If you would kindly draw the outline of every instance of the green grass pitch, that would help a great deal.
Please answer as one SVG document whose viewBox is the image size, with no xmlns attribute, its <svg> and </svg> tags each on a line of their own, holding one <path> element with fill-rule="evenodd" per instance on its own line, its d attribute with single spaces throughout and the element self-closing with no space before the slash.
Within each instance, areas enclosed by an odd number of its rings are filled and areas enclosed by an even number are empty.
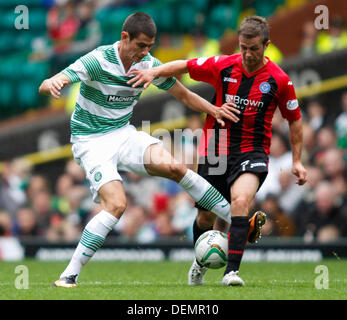
<svg viewBox="0 0 347 320">
<path fill-rule="evenodd" d="M 80 276 L 78 287 L 70 289 L 56 288 L 51 286 L 66 266 L 68 262 L 43 262 L 32 260 L 26 260 L 19 262 L 0 262 L 0 300 L 7 300 L 137 300 L 270 300 L 347 300 L 347 260 L 341 259 L 328 259 L 315 263 L 295 263 L 245 262 L 241 265 L 240 274 L 245 282 L 245 287 L 222 287 L 221 280 L 224 269 L 209 270 L 206 275 L 204 285 L 199 287 L 191 287 L 187 285 L 187 273 L 191 263 L 166 261 L 158 262 L 90 262 L 84 267 Z M 24 284 L 16 278 L 25 274 L 14 272 L 18 265 L 26 265 L 28 272 L 28 289 L 17 289 L 15 283 Z M 324 274 L 317 266 L 324 265 L 328 287 L 319 289 L 316 285 L 322 284 L 321 278 Z"/>
</svg>

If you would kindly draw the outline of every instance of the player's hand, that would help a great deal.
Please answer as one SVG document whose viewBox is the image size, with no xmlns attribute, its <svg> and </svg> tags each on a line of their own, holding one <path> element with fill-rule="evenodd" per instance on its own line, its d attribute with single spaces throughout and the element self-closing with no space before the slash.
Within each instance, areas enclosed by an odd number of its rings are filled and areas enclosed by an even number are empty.
<svg viewBox="0 0 347 320">
<path fill-rule="evenodd" d="M 61 91 L 67 84 L 68 86 L 68 82 L 63 80 L 57 79 L 48 79 L 49 83 L 47 84 L 50 93 L 54 98 L 59 99 L 61 95 Z"/>
<path fill-rule="evenodd" d="M 150 84 L 151 84 L 155 77 L 151 69 L 142 70 L 138 70 L 134 69 L 132 70 L 125 75 L 128 76 L 134 76 L 133 78 L 128 81 L 127 80 L 127 84 L 132 84 L 132 87 L 139 87 L 142 83 L 145 90 Z"/>
<path fill-rule="evenodd" d="M 240 114 L 240 110 L 238 110 L 236 104 L 235 104 L 231 102 L 227 102 L 229 103 L 225 103 L 220 107 L 216 107 L 215 113 L 216 111 L 215 117 L 218 123 L 223 127 L 225 126 L 225 122 L 223 118 L 227 119 L 235 123 L 239 121 L 239 117 L 235 114 Z"/>
<path fill-rule="evenodd" d="M 292 168 L 292 172 L 297 178 L 296 184 L 301 185 L 305 184 L 307 181 L 307 172 L 305 168 L 301 162 L 299 161 L 295 162 L 294 161 Z"/>
</svg>

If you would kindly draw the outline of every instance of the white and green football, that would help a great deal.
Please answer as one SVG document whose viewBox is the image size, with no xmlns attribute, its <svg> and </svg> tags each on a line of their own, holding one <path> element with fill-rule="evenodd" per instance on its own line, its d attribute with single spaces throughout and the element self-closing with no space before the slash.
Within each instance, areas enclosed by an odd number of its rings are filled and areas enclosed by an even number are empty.
<svg viewBox="0 0 347 320">
<path fill-rule="evenodd" d="M 202 266 L 213 269 L 218 269 L 225 266 L 227 264 L 228 248 L 228 238 L 226 234 L 222 232 L 215 230 L 209 230 L 201 235 L 196 242 L 194 247 L 195 255 L 196 259 Z"/>
</svg>

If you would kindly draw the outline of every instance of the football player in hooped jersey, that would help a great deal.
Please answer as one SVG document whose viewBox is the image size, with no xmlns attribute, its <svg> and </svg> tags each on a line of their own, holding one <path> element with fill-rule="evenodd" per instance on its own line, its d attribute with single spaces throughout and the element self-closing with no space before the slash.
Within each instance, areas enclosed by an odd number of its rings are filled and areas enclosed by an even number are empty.
<svg viewBox="0 0 347 320">
<path fill-rule="evenodd" d="M 75 159 L 84 170 L 89 181 L 94 200 L 101 203 L 102 210 L 89 221 L 84 230 L 80 241 L 69 264 L 54 285 L 68 288 L 75 287 L 81 270 L 103 243 L 105 238 L 121 217 L 126 207 L 126 197 L 118 170 L 128 171 L 139 174 L 165 177 L 174 180 L 182 186 L 194 200 L 206 209 L 215 213 L 230 223 L 230 205 L 222 195 L 206 180 L 176 160 L 160 145 L 160 141 L 144 132 L 138 131 L 129 123 L 134 108 L 144 88 L 134 88 L 126 82 L 130 79 L 126 74 L 135 68 L 139 70 L 159 65 L 160 61 L 150 55 L 149 51 L 155 40 L 156 27 L 153 21 L 147 14 L 139 12 L 131 15 L 125 20 L 120 40 L 111 45 L 99 47 L 85 55 L 56 75 L 43 81 L 39 89 L 40 94 L 50 95 L 56 98 L 60 97 L 62 88 L 72 83 L 81 82 L 80 90 L 71 119 L 71 133 L 72 151 Z M 158 87 L 165 90 L 194 110 L 208 113 L 224 126 L 225 120 L 238 121 L 238 111 L 233 103 L 225 103 L 220 109 L 187 89 L 172 77 L 161 77 L 152 81 Z"/>
<path fill-rule="evenodd" d="M 221 133 L 221 125 L 208 115 L 205 123 L 203 139 L 201 139 L 199 149 L 200 160 L 198 173 L 204 177 L 231 202 L 231 223 L 228 235 L 229 243 L 228 262 L 222 281 L 223 286 L 245 285 L 239 274 L 239 269 L 246 242 L 254 243 L 259 237 L 261 229 L 266 220 L 265 213 L 258 211 L 249 219 L 249 208 L 256 193 L 264 181 L 268 171 L 268 157 L 271 140 L 271 123 L 275 109 L 279 107 L 281 114 L 289 122 L 289 137 L 292 150 L 292 172 L 297 178 L 297 184 L 302 185 L 307 181 L 307 173 L 301 161 L 302 141 L 302 124 L 300 111 L 293 85 L 286 73 L 277 65 L 264 56 L 264 52 L 270 42 L 268 23 L 263 17 L 249 16 L 241 23 L 238 31 L 239 43 L 241 53 L 228 56 L 202 57 L 190 60 L 175 61 L 144 71 L 133 71 L 129 73 L 136 76 L 127 83 L 132 83 L 134 87 L 141 84 L 147 87 L 155 77 L 178 75 L 189 72 L 192 79 L 209 83 L 214 86 L 216 93 L 216 105 L 221 106 L 227 102 L 234 102 L 240 111 L 240 121 L 234 123 L 227 120 L 225 125 L 226 135 Z M 194 241 L 205 231 L 212 228 L 215 217 L 197 204 L 199 211 L 193 227 Z M 202 285 L 206 269 L 194 261 L 188 273 L 188 284 L 193 285 Z M 214 165 L 208 161 L 211 153 L 226 161 L 227 169 L 219 174 L 210 175 L 210 170 Z M 214 129 L 214 141 L 209 133 Z M 210 147 L 212 141 L 215 143 Z"/>
</svg>

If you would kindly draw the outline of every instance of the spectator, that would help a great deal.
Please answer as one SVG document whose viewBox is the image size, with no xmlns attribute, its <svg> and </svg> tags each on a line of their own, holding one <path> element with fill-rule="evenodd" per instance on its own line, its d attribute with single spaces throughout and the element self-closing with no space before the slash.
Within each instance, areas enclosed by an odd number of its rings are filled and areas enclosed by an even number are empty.
<svg viewBox="0 0 347 320">
<path fill-rule="evenodd" d="M 315 24 L 311 21 L 306 21 L 303 26 L 302 33 L 302 39 L 300 51 L 301 56 L 306 57 L 312 57 L 310 56 L 316 55 L 316 48 L 317 34 L 317 30 L 314 25 Z"/>
<path fill-rule="evenodd" d="M 330 22 L 328 31 L 319 31 L 317 39 L 317 54 L 323 54 L 328 53 L 337 50 L 342 49 L 347 47 L 347 31 L 345 28 L 345 24 L 344 20 L 342 16 L 337 15 L 332 18 Z"/>
<path fill-rule="evenodd" d="M 341 176 L 343 177 L 345 175 L 346 167 L 343 156 L 343 151 L 335 148 L 331 148 L 327 150 L 326 151 L 322 160 L 323 169 L 325 173 L 328 180 L 332 182 L 335 179 Z"/>
<path fill-rule="evenodd" d="M 272 123 L 272 130 L 275 132 L 277 132 L 284 135 L 287 135 L 289 131 L 289 128 L 285 121 L 283 121 L 283 116 L 282 118 L 281 113 L 278 108 L 276 110 L 274 113 Z"/>
<path fill-rule="evenodd" d="M 128 240 L 144 242 L 151 241 L 153 240 L 152 235 L 149 235 L 149 239 L 145 231 L 147 222 L 148 222 L 147 217 L 146 211 L 142 207 L 138 206 L 134 206 L 134 205 L 128 202 L 127 208 L 123 216 L 122 223 L 117 224 L 116 230 L 121 232 L 121 236 Z"/>
<path fill-rule="evenodd" d="M 29 164 L 24 161 L 18 160 L 12 160 L 4 163 L 2 174 L 0 176 L 0 207 L 1 207 L 10 212 L 11 215 L 14 216 L 16 211 L 19 207 L 25 203 L 26 199 L 25 188 L 29 175 L 31 168 Z"/>
<path fill-rule="evenodd" d="M 38 227 L 41 233 L 43 234 L 49 229 L 51 225 L 60 221 L 62 216 L 57 212 L 52 210 L 51 203 L 51 196 L 49 192 L 42 190 L 35 194 L 32 200 L 31 206 L 35 213 L 37 218 Z"/>
<path fill-rule="evenodd" d="M 199 57 L 210 57 L 215 56 L 220 54 L 220 46 L 218 40 L 208 38 L 203 30 L 200 28 L 192 31 L 191 33 L 193 41 L 193 48 L 186 55 L 185 59 L 191 59 Z M 190 78 L 188 74 L 184 74 L 181 79 L 183 84 L 187 86 L 190 86 L 198 84 L 198 82 Z"/>
<path fill-rule="evenodd" d="M 309 123 L 314 130 L 317 131 L 325 124 L 325 109 L 321 103 L 318 101 L 314 100 L 309 102 L 306 108 L 306 111 Z"/>
<path fill-rule="evenodd" d="M 340 232 L 338 228 L 334 225 L 327 225 L 322 227 L 318 230 L 317 237 L 317 241 L 321 243 L 326 243 L 333 242 L 338 240 L 340 236 Z"/>
<path fill-rule="evenodd" d="M 171 216 L 168 214 L 164 214 L 164 213 L 159 215 L 154 219 L 153 224 L 153 228 L 156 235 L 156 238 L 163 238 L 177 234 L 176 233 L 176 231 L 171 223 Z"/>
<path fill-rule="evenodd" d="M 17 211 L 16 216 L 15 230 L 15 234 L 20 237 L 27 236 L 38 236 L 42 235 L 42 233 L 39 228 L 36 216 L 34 212 L 31 208 L 27 207 L 22 207 Z"/>
<path fill-rule="evenodd" d="M 163 63 L 170 61 L 184 58 L 189 50 L 191 50 L 192 46 L 191 42 L 189 38 L 185 36 L 180 37 L 174 36 L 169 33 L 162 32 L 159 36 L 158 46 L 154 50 L 154 55 L 157 59 Z"/>
<path fill-rule="evenodd" d="M 95 48 L 100 45 L 101 40 L 102 36 L 101 29 L 99 22 L 95 19 L 94 14 L 94 2 L 89 0 L 90 1 L 82 1 L 77 4 L 77 17 L 79 20 L 79 25 L 78 30 L 71 43 L 64 53 L 64 57 L 65 59 L 64 64 L 67 65 L 75 61 L 79 57 L 84 54 L 89 52 Z"/>
<path fill-rule="evenodd" d="M 278 64 L 280 64 L 281 63 L 283 59 L 283 55 L 279 48 L 273 43 L 271 42 L 268 46 L 266 50 L 265 51 L 264 55 L 270 59 L 272 61 Z"/>
<path fill-rule="evenodd" d="M 290 237 L 295 235 L 296 229 L 295 223 L 293 219 L 286 213 L 282 210 L 276 196 L 272 194 L 268 194 L 264 201 L 261 204 L 261 210 L 267 213 L 267 221 L 262 230 L 262 233 L 265 235 L 277 236 Z"/>
<path fill-rule="evenodd" d="M 53 44 L 52 52 L 50 53 L 51 63 L 51 73 L 55 74 L 62 69 L 62 64 L 66 62 L 64 57 L 64 53 L 71 48 L 73 40 L 77 33 L 79 26 L 79 21 L 75 11 L 75 2 L 72 0 L 56 0 L 54 5 L 49 11 L 47 15 L 47 28 L 49 37 Z"/>
<path fill-rule="evenodd" d="M 282 170 L 279 175 L 279 182 L 281 190 L 278 196 L 278 201 L 279 205 L 287 214 L 292 215 L 294 214 L 296 208 L 300 202 L 302 198 L 303 194 L 302 189 L 296 184 L 290 171 L 286 170 Z"/>
<path fill-rule="evenodd" d="M 85 186 L 79 184 L 75 184 L 73 178 L 71 174 L 64 173 L 57 179 L 56 188 L 56 194 L 52 198 L 52 208 L 59 212 L 74 225 L 77 227 L 84 223 L 90 212 L 92 204 L 91 205 L 92 200 Z"/>
<path fill-rule="evenodd" d="M 316 150 L 316 142 L 315 131 L 312 127 L 308 122 L 303 122 L 303 156 L 304 162 L 313 164 L 313 156 Z"/>
<path fill-rule="evenodd" d="M 154 194 L 158 192 L 161 188 L 160 180 L 155 177 L 147 177 L 127 172 L 123 181 L 124 188 L 127 194 L 129 194 L 133 200 L 134 205 L 142 207 L 149 212 L 151 209 Z"/>
<path fill-rule="evenodd" d="M 12 226 L 11 215 L 8 211 L 0 209 L 0 237 L 7 237 L 12 236 L 12 231 L 13 227 Z"/>
<path fill-rule="evenodd" d="M 64 214 L 68 213 L 70 209 L 69 203 L 67 198 L 68 198 L 69 193 L 73 186 L 73 180 L 71 176 L 65 173 L 58 177 L 56 184 L 55 190 L 55 194 L 52 199 L 52 204 L 53 208 Z"/>
<path fill-rule="evenodd" d="M 337 143 L 336 133 L 332 127 L 323 127 L 317 132 L 316 137 L 316 149 L 312 156 L 315 164 L 317 165 L 321 165 L 323 161 L 325 152 L 329 149 L 334 148 L 336 147 Z"/>
<path fill-rule="evenodd" d="M 194 206 L 194 202 L 188 194 L 184 192 L 179 192 L 172 200 L 172 210 L 173 212 L 172 225 L 176 232 L 185 236 L 189 239 L 193 241 L 193 233 L 191 227 L 196 217 L 197 210 Z"/>
<path fill-rule="evenodd" d="M 313 205 L 315 200 L 315 191 L 319 183 L 323 181 L 324 177 L 324 174 L 321 168 L 316 166 L 308 166 L 307 168 L 308 180 L 303 189 L 301 201 L 299 202 L 294 210 L 293 216 L 294 220 L 300 220 L 303 213 L 307 212 Z"/>
<path fill-rule="evenodd" d="M 26 190 L 27 198 L 28 202 L 31 203 L 37 194 L 41 192 L 50 192 L 50 188 L 48 180 L 45 176 L 38 174 L 34 174 L 31 178 Z"/>
<path fill-rule="evenodd" d="M 279 175 L 282 170 L 291 170 L 292 162 L 292 156 L 290 151 L 288 147 L 286 138 L 282 135 L 278 133 L 273 133 L 271 145 L 270 149 L 269 162 L 269 170 L 267 178 L 261 187 L 256 196 L 256 201 L 261 201 L 266 198 L 267 195 L 271 193 L 277 195 L 281 192 L 281 187 L 279 181 Z"/>
<path fill-rule="evenodd" d="M 341 112 L 337 117 L 334 122 L 335 127 L 338 141 L 337 146 L 342 148 L 347 149 L 347 91 L 342 94 L 341 101 Z"/>
<path fill-rule="evenodd" d="M 305 212 L 301 212 L 298 223 L 299 235 L 303 236 L 305 241 L 309 242 L 317 239 L 317 237 L 322 228 L 328 226 L 334 226 L 338 231 L 339 236 L 346 236 L 347 221 L 346 216 L 342 210 L 341 203 L 340 203 L 332 184 L 327 181 L 321 181 L 318 185 L 315 191 L 315 195 L 314 204 Z"/>
<path fill-rule="evenodd" d="M 71 0 L 56 0 L 54 5 L 49 11 L 47 15 L 47 24 L 48 34 L 52 41 L 53 41 L 54 53 L 61 53 L 67 50 L 70 46 L 72 41 L 78 30 L 79 22 L 75 10 L 75 2 Z"/>
<path fill-rule="evenodd" d="M 325 174 L 326 179 L 330 181 L 334 187 L 337 193 L 341 196 L 345 196 L 346 192 L 346 182 L 345 178 L 347 173 L 346 168 L 346 164 L 344 160 L 344 153 L 341 149 L 331 148 L 326 151 L 323 157 L 322 162 L 322 167 Z"/>
<path fill-rule="evenodd" d="M 68 161 L 65 168 L 65 172 L 69 175 L 70 175 L 72 179 L 74 184 L 84 186 L 85 188 L 89 188 L 89 185 L 86 179 L 86 177 L 85 173 L 81 167 L 72 159 Z"/>
</svg>

